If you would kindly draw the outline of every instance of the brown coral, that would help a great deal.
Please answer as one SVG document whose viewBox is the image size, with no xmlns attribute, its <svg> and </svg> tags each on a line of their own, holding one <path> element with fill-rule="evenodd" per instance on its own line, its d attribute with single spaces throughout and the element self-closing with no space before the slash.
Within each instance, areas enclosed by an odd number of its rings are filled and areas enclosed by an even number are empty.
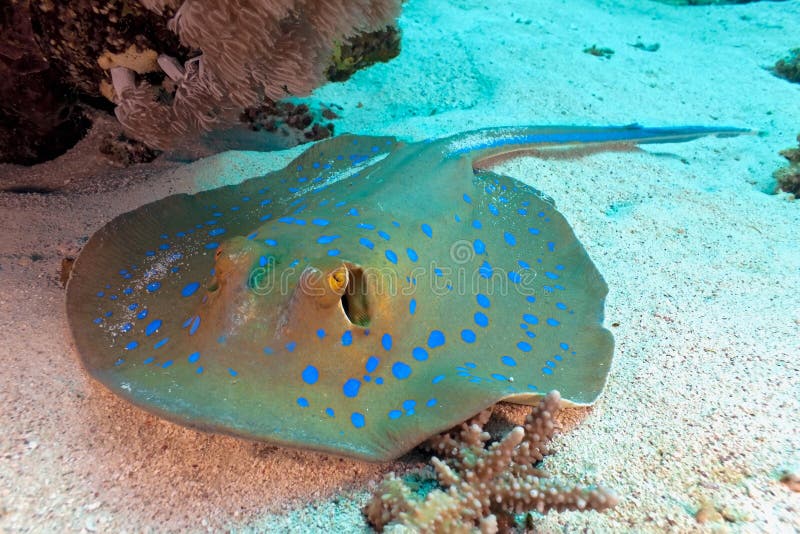
<svg viewBox="0 0 800 534">
<path fill-rule="evenodd" d="M 420 532 L 496 532 L 513 524 L 513 514 L 533 510 L 542 513 L 552 510 L 602 510 L 617 504 L 617 496 L 601 487 L 573 487 L 548 479 L 547 475 L 533 466 L 549 453 L 547 446 L 555 430 L 553 416 L 560 407 L 560 394 L 552 390 L 528 415 L 523 426 L 514 427 L 503 439 L 487 446 L 490 435 L 482 429 L 491 414 L 487 410 L 456 429 L 431 440 L 429 446 L 448 460 L 433 457 L 432 462 L 439 484 L 447 489 L 434 489 L 422 499 L 416 496 L 402 480 L 392 474 L 383 481 L 365 511 L 369 520 L 378 530 L 401 531 L 408 529 Z"/>
<path fill-rule="evenodd" d="M 773 175 L 777 182 L 778 188 L 785 192 L 794 194 L 796 196 L 800 195 L 800 135 L 798 135 L 798 140 L 799 146 L 796 148 L 788 148 L 779 153 L 788 160 L 789 165 L 776 170 Z"/>
<path fill-rule="evenodd" d="M 132 134 L 157 148 L 168 147 L 172 139 L 193 130 L 208 130 L 215 122 L 232 118 L 237 109 L 259 104 L 265 99 L 277 100 L 288 95 L 304 95 L 322 83 L 336 43 L 359 32 L 378 30 L 390 24 L 399 11 L 399 0 L 194 0 L 141 0 L 145 6 L 155 11 L 175 10 L 168 26 L 179 35 L 182 44 L 202 52 L 179 67 L 169 58 L 159 58 L 159 63 L 172 67 L 164 69 L 177 86 L 173 97 L 145 83 L 136 86 L 131 74 L 112 71 L 118 98 L 117 117 Z"/>
</svg>

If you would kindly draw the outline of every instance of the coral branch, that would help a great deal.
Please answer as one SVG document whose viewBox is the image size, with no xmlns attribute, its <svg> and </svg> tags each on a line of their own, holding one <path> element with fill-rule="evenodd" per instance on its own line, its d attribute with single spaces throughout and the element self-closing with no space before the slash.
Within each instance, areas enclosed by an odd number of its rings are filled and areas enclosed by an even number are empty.
<svg viewBox="0 0 800 534">
<path fill-rule="evenodd" d="M 533 465 L 549 453 L 547 446 L 555 431 L 554 416 L 560 405 L 560 395 L 555 390 L 543 398 L 526 418 L 524 425 L 515 427 L 501 440 L 486 446 L 490 436 L 482 429 L 491 412 L 486 410 L 454 430 L 432 439 L 429 444 L 432 449 L 448 459 L 431 458 L 440 488 L 433 490 L 423 499 L 414 495 L 410 488 L 393 473 L 383 481 L 365 511 L 370 522 L 379 530 L 398 532 L 498 532 L 500 528 L 513 524 L 513 514 L 534 510 L 540 513 L 569 510 L 603 510 L 617 504 L 617 497 L 606 489 L 594 487 L 574 487 L 552 481 Z"/>
</svg>

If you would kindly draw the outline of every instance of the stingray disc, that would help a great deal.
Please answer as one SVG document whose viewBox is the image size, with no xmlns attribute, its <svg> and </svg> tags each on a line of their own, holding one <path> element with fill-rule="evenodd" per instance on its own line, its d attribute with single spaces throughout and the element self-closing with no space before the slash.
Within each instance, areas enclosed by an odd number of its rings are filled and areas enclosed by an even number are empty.
<svg viewBox="0 0 800 534">
<path fill-rule="evenodd" d="M 612 355 L 612 336 L 602 326 L 606 284 L 563 217 L 543 194 L 515 179 L 473 169 L 472 153 L 447 142 L 407 144 L 389 138 L 347 136 L 318 143 L 281 171 L 194 195 L 173 195 L 117 217 L 91 237 L 73 268 L 67 298 L 69 321 L 82 362 L 90 374 L 120 396 L 145 409 L 184 425 L 292 446 L 373 460 L 390 459 L 501 399 L 527 403 L 556 388 L 567 402 L 592 404 L 604 386 Z"/>
</svg>

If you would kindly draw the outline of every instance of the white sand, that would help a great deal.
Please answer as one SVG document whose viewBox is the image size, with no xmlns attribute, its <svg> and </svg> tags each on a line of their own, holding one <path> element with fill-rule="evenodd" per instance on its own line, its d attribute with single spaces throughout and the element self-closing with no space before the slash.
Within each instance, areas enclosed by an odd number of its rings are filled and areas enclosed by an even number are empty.
<svg viewBox="0 0 800 534">
<path fill-rule="evenodd" d="M 776 78 L 763 68 L 800 44 L 792 34 L 800 25 L 800 3 L 795 1 L 708 8 L 676 8 L 649 1 L 509 0 L 490 10 L 477 1 L 409 0 L 403 15 L 404 48 L 400 58 L 318 91 L 314 97 L 348 109 L 336 130 L 422 139 L 490 125 L 525 124 L 724 124 L 762 129 L 766 135 L 652 147 L 650 153 L 602 154 L 575 161 L 514 160 L 499 169 L 549 193 L 570 222 L 611 287 L 605 313 L 617 340 L 616 355 L 607 390 L 593 409 L 568 411 L 566 426 L 545 466 L 553 473 L 584 482 L 601 482 L 622 494 L 622 502 L 609 512 L 551 514 L 536 523 L 544 531 L 710 531 L 784 532 L 800 530 L 800 496 L 776 480 L 781 469 L 800 469 L 800 204 L 772 192 L 771 172 L 783 163 L 776 151 L 792 145 L 800 127 L 800 87 Z M 173 531 L 196 530 L 360 532 L 367 528 L 358 512 L 368 486 L 397 465 L 373 465 L 198 433 L 160 420 L 126 404 L 94 383 L 81 370 L 66 327 L 63 290 L 56 281 L 61 256 L 75 252 L 90 234 L 115 215 L 174 192 L 210 187 L 284 165 L 290 154 L 227 154 L 188 166 L 160 163 L 97 175 L 103 168 L 85 142 L 68 156 L 86 168 L 85 172 L 58 163 L 27 172 L 46 174 L 51 183 L 72 180 L 64 194 L 0 196 L 0 531 Z M 699 525 L 693 516 L 701 506 L 721 512 L 723 520 Z M 616 50 L 608 61 L 581 52 L 594 43 Z M 656 53 L 628 46 L 638 41 L 661 44 Z"/>
</svg>

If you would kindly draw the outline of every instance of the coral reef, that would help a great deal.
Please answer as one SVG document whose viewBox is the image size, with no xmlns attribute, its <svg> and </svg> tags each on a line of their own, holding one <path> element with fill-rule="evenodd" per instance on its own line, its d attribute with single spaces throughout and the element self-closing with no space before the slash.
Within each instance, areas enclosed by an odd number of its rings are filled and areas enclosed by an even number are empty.
<svg viewBox="0 0 800 534">
<path fill-rule="evenodd" d="M 797 48 L 790 50 L 789 55 L 777 61 L 772 70 L 775 75 L 794 83 L 800 83 L 800 48 Z"/>
<path fill-rule="evenodd" d="M 75 95 L 61 80 L 61 75 L 40 47 L 27 1 L 0 5 L 0 72 L 0 149 L 0 163 L 34 164 L 60 155 L 84 135 L 90 123 L 76 103 Z"/>
<path fill-rule="evenodd" d="M 506 531 L 514 525 L 514 515 L 533 510 L 541 514 L 551 510 L 603 510 L 616 504 L 618 498 L 608 490 L 597 487 L 575 487 L 552 480 L 534 465 L 550 452 L 547 446 L 555 431 L 553 416 L 560 408 L 560 394 L 553 390 L 545 396 L 526 418 L 523 426 L 516 426 L 501 440 L 488 444 L 491 436 L 483 430 L 492 412 L 488 409 L 457 428 L 430 440 L 429 448 L 446 460 L 435 457 L 431 460 L 440 488 L 432 489 L 423 497 L 415 495 L 411 487 L 393 473 L 381 483 L 365 512 L 371 524 L 381 531 L 400 532 L 489 532 Z"/>
<path fill-rule="evenodd" d="M 145 81 L 138 85 L 131 68 L 117 67 L 110 69 L 118 106 L 114 112 L 130 134 L 157 148 L 168 148 L 173 140 L 193 131 L 209 130 L 217 122 L 231 120 L 241 108 L 258 105 L 266 99 L 277 100 L 286 96 L 306 94 L 324 81 L 325 70 L 333 56 L 335 45 L 360 32 L 380 30 L 391 24 L 398 13 L 400 2 L 396 0 L 331 0 L 312 2 L 305 0 L 230 0 L 226 2 L 207 0 L 141 0 L 147 7 L 158 13 L 175 13 L 168 24 L 184 45 L 200 52 L 182 64 L 174 57 L 160 55 L 157 62 L 174 84 L 174 94 L 160 90 Z"/>
<path fill-rule="evenodd" d="M 91 125 L 91 108 L 112 112 L 119 97 L 112 84 L 114 78 L 122 87 L 138 89 L 137 95 L 145 100 L 119 110 L 126 118 L 128 136 L 144 141 L 152 137 L 151 148 L 169 144 L 179 132 L 201 129 L 224 117 L 231 97 L 244 92 L 254 95 L 305 93 L 326 79 L 342 80 L 355 70 L 398 55 L 399 31 L 391 25 L 399 8 L 400 0 L 361 0 L 357 2 L 293 0 L 211 1 L 103 0 L 18 0 L 0 8 L 0 106 L 0 161 L 29 165 L 57 158 L 84 136 Z M 192 74 L 210 83 L 210 97 L 175 113 L 192 84 Z M 270 99 L 243 99 L 233 103 L 231 119 L 248 106 L 259 106 Z M 320 124 L 311 126 L 312 138 L 324 137 L 328 128 Z M 302 130 L 289 136 L 300 141 L 310 138 Z M 257 84 L 266 78 L 271 92 Z M 185 46 L 175 29 L 189 40 Z M 136 117 L 136 109 L 146 113 L 146 117 Z M 219 81 L 233 72 L 235 79 Z"/>
<path fill-rule="evenodd" d="M 307 104 L 296 104 L 286 101 L 277 102 L 267 99 L 262 105 L 246 108 L 240 116 L 240 121 L 246 124 L 253 131 L 279 132 L 283 135 L 288 137 L 300 133 L 298 143 L 321 140 L 333 135 L 334 127 L 333 123 L 321 124 L 322 119 L 330 120 L 339 116 L 326 107 L 318 114 L 311 110 Z"/>
<path fill-rule="evenodd" d="M 392 26 L 388 26 L 375 32 L 360 34 L 336 45 L 333 52 L 332 63 L 326 71 L 326 78 L 331 81 L 343 81 L 349 78 L 355 72 L 378 62 L 387 62 L 397 56 L 400 50 L 400 33 L 398 29 Z"/>
<path fill-rule="evenodd" d="M 779 153 L 789 161 L 789 165 L 778 169 L 772 174 L 777 181 L 778 188 L 786 192 L 794 194 L 796 196 L 800 196 L 800 135 L 798 135 L 798 147 L 785 149 Z"/>
</svg>

